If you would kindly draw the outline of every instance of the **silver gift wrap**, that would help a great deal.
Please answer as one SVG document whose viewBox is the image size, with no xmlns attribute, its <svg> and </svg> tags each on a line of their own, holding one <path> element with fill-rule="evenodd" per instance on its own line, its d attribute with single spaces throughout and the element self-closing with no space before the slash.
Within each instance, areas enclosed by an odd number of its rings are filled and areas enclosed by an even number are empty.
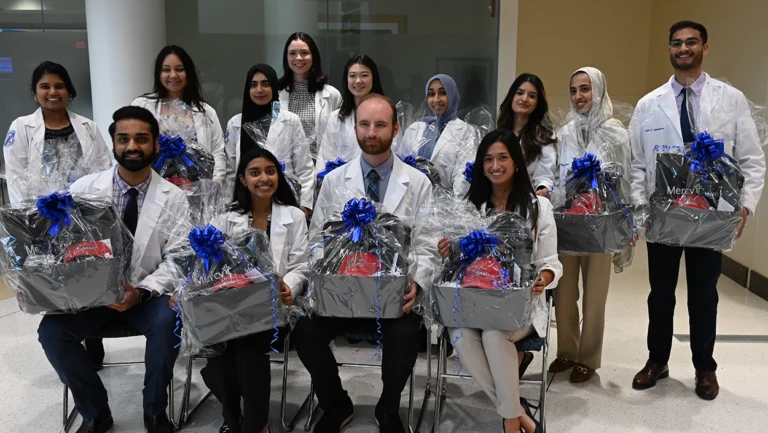
<svg viewBox="0 0 768 433">
<path fill-rule="evenodd" d="M 711 249 L 724 251 L 729 250 L 733 247 L 741 220 L 741 211 L 729 212 L 680 207 L 674 206 L 670 203 L 665 204 L 652 202 L 649 205 L 649 216 L 646 231 L 646 237 L 649 242 L 686 247 Z"/>
<path fill-rule="evenodd" d="M 436 286 L 432 292 L 432 307 L 435 320 L 443 326 L 454 328 L 458 327 L 463 328 L 503 330 L 515 331 L 523 329 L 531 324 L 532 306 L 532 297 L 530 289 L 518 290 L 490 290 L 475 288 L 459 288 L 458 306 L 455 301 L 457 291 L 456 283 L 443 283 Z"/>
<path fill-rule="evenodd" d="M 556 210 L 554 214 L 557 227 L 558 253 L 592 254 L 618 253 L 628 247 L 633 238 L 633 232 L 627 212 L 620 210 L 597 215 L 570 215 Z"/>
<path fill-rule="evenodd" d="M 208 345 L 219 343 L 268 330 L 274 327 L 272 304 L 271 283 L 267 281 L 254 284 L 245 287 L 220 290 L 214 293 L 205 294 L 192 292 L 181 299 L 180 304 L 185 333 L 189 333 L 193 341 Z M 278 326 L 284 326 L 286 322 L 284 311 L 279 295 L 279 285 L 275 288 L 278 299 L 276 306 L 277 310 Z"/>
<path fill-rule="evenodd" d="M 387 319 L 400 318 L 402 314 L 403 298 L 409 287 L 408 277 L 387 275 L 366 277 L 311 274 L 310 279 L 310 286 L 316 297 L 316 311 L 319 316 L 328 317 L 357 318 L 376 318 L 377 314 L 374 305 L 377 295 L 377 284 L 380 284 L 379 289 L 381 298 L 379 304 L 381 311 L 380 318 Z"/>
</svg>

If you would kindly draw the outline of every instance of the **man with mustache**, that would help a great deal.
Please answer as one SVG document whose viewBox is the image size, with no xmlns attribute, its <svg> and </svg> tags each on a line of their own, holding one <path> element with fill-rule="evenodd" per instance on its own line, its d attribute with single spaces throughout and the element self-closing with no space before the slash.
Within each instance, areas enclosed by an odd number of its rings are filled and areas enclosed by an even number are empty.
<svg viewBox="0 0 768 433">
<path fill-rule="evenodd" d="M 104 433 L 112 427 L 113 421 L 105 387 L 90 362 L 82 341 L 103 326 L 115 323 L 123 324 L 146 336 L 145 375 L 143 398 L 144 423 L 148 433 L 170 433 L 175 431 L 166 414 L 168 400 L 167 387 L 171 382 L 179 337 L 174 336 L 175 314 L 169 306 L 169 295 L 178 276 L 173 263 L 168 260 L 168 252 L 180 246 L 185 238 L 183 233 L 174 232 L 172 228 L 179 226 L 178 220 L 189 216 L 189 209 L 185 195 L 179 188 L 165 180 L 153 171 L 151 164 L 158 150 L 159 126 L 154 116 L 144 108 L 131 106 L 118 109 L 113 116 L 114 122 L 109 129 L 118 166 L 86 176 L 74 183 L 69 190 L 75 195 L 94 195 L 112 199 L 123 222 L 133 235 L 130 268 L 123 283 L 125 292 L 122 302 L 73 314 L 46 315 L 39 325 L 39 340 L 49 361 L 61 379 L 72 391 L 77 409 L 84 420 L 77 433 Z"/>
<path fill-rule="evenodd" d="M 411 256 L 419 258 L 409 266 L 410 285 L 403 288 L 404 296 L 401 317 L 396 319 L 382 319 L 382 373 L 383 391 L 375 410 L 376 421 L 382 433 L 405 433 L 399 413 L 401 395 L 416 361 L 419 345 L 419 331 L 423 317 L 411 311 L 420 287 L 426 287 L 432 280 L 432 274 L 438 262 L 437 241 L 429 239 L 412 226 L 420 221 L 419 214 L 428 210 L 431 194 L 431 183 L 423 173 L 401 161 L 391 150 L 392 141 L 399 129 L 395 107 L 389 99 L 377 94 L 369 94 L 363 98 L 355 110 L 355 130 L 362 155 L 331 172 L 325 179 L 320 190 L 310 229 L 310 239 L 316 239 L 332 216 L 332 210 L 344 206 L 339 202 L 337 190 L 349 190 L 358 198 L 364 197 L 381 204 L 382 211 L 395 215 L 412 228 Z M 310 373 L 323 415 L 315 426 L 314 432 L 337 433 L 350 422 L 353 416 L 352 400 L 342 386 L 335 357 L 328 345 L 333 339 L 346 331 L 373 324 L 374 319 L 357 319 L 314 316 L 300 320 L 292 333 L 300 359 Z"/>
<path fill-rule="evenodd" d="M 702 68 L 703 59 L 709 50 L 707 30 L 702 24 L 683 20 L 670 28 L 668 53 L 675 72 L 669 81 L 638 101 L 630 126 L 632 150 L 632 203 L 643 207 L 656 187 L 656 153 L 661 152 L 682 153 L 695 139 L 697 133 L 708 131 L 713 138 L 724 140 L 724 151 L 736 160 L 744 175 L 744 184 L 739 200 L 742 221 L 738 231 L 740 237 L 748 218 L 754 214 L 763 188 L 765 162 L 760 140 L 745 97 L 739 90 L 706 74 Z M 649 277 L 651 289 L 648 299 L 649 322 L 647 340 L 649 358 L 644 368 L 633 379 L 633 389 L 645 389 L 655 386 L 657 380 L 670 376 L 668 362 L 672 346 L 675 298 L 681 256 L 685 253 L 688 291 L 688 306 L 692 357 L 695 370 L 695 392 L 702 399 L 711 400 L 717 397 L 719 390 L 716 373 L 717 365 L 713 357 L 715 341 L 718 297 L 717 284 L 722 265 L 722 253 L 716 249 L 684 247 L 648 242 Z"/>
</svg>

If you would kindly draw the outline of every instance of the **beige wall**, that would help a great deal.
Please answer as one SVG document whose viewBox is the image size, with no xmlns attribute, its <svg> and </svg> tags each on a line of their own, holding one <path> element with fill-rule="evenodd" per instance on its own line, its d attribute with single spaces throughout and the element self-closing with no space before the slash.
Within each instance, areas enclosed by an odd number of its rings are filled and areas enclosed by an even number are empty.
<svg viewBox="0 0 768 433">
<path fill-rule="evenodd" d="M 517 73 L 531 72 L 540 76 L 545 84 L 551 109 L 554 113 L 568 111 L 567 80 L 573 71 L 583 65 L 595 66 L 606 74 L 611 99 L 634 105 L 640 97 L 665 82 L 673 74 L 668 57 L 668 28 L 676 21 L 687 19 L 703 23 L 708 28 L 710 51 L 704 61 L 705 70 L 714 77 L 725 79 L 744 92 L 751 101 L 764 106 L 768 98 L 768 56 L 764 48 L 768 40 L 768 27 L 763 23 L 768 12 L 768 0 L 693 0 L 685 2 L 662 0 L 615 1 L 607 0 L 583 0 L 576 2 L 565 0 L 520 0 L 518 14 Z M 768 261 L 758 259 L 768 256 L 768 198 L 762 202 L 735 249 L 727 254 L 734 259 L 764 275 L 768 275 Z"/>
</svg>

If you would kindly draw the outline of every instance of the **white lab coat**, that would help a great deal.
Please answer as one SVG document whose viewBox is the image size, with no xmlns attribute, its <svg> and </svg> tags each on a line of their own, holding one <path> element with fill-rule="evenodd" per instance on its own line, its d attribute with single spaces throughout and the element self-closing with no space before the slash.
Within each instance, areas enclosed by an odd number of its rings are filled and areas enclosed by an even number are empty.
<svg viewBox="0 0 768 433">
<path fill-rule="evenodd" d="M 270 227 L 270 248 L 274 262 L 276 272 L 291 290 L 294 300 L 305 291 L 308 279 L 308 243 L 306 218 L 304 213 L 296 207 L 273 203 Z M 230 212 L 221 217 L 222 221 L 218 220 L 214 225 L 224 233 L 228 234 L 242 232 L 246 232 L 251 229 L 250 222 L 250 217 L 248 213 Z"/>
<path fill-rule="evenodd" d="M 386 190 L 383 205 L 383 210 L 394 215 L 413 227 L 411 250 L 409 258 L 410 268 L 410 277 L 425 289 L 431 286 L 440 259 L 437 247 L 438 239 L 432 239 L 418 226 L 424 222 L 431 203 L 431 183 L 423 173 L 395 158 L 393 167 Z M 333 217 L 333 211 L 342 209 L 344 203 L 338 202 L 347 198 L 341 191 L 349 192 L 353 197 L 366 197 L 365 185 L 359 156 L 343 166 L 338 168 L 324 178 L 310 226 L 310 239 L 317 239 L 322 227 Z"/>
<path fill-rule="evenodd" d="M 322 136 L 317 137 L 318 153 L 315 165 L 315 174 L 323 172 L 327 161 L 334 161 L 338 158 L 342 158 L 345 161 L 349 161 L 361 155 L 362 151 L 357 141 L 357 136 L 355 130 L 355 114 L 353 112 L 342 121 L 339 117 L 339 108 L 331 113 L 329 118 L 325 122 Z"/>
<path fill-rule="evenodd" d="M 42 111 L 39 107 L 35 112 L 29 115 L 20 117 L 14 120 L 5 139 L 3 149 L 10 202 L 14 204 L 26 199 L 23 186 L 18 183 L 23 182 L 24 176 L 29 175 L 26 170 L 37 170 L 42 168 L 42 155 L 45 140 L 45 126 Z M 114 161 L 111 150 L 105 142 L 95 122 L 68 110 L 71 123 L 82 148 L 83 157 L 88 159 L 88 163 L 83 165 L 91 167 L 91 173 L 103 170 L 111 166 Z"/>
<path fill-rule="evenodd" d="M 146 287 L 162 295 L 173 291 L 175 282 L 179 275 L 175 265 L 167 259 L 169 251 L 179 248 L 187 241 L 187 234 L 183 231 L 191 225 L 184 221 L 190 218 L 189 206 L 184 192 L 152 171 L 152 178 L 140 211 L 132 249 L 131 278 L 130 282 L 134 287 L 141 286 Z M 114 172 L 116 166 L 101 172 L 91 174 L 80 179 L 71 186 L 70 190 L 73 195 L 93 195 L 114 200 Z"/>
<path fill-rule="evenodd" d="M 315 93 L 315 137 L 322 137 L 325 125 L 333 111 L 340 108 L 342 101 L 340 92 L 334 87 L 326 83 L 322 90 Z M 290 93 L 283 89 L 279 94 L 281 105 L 281 110 L 288 110 L 290 99 Z M 313 137 L 309 137 L 311 142 Z"/>
<path fill-rule="evenodd" d="M 468 160 L 461 148 L 472 136 L 472 131 L 468 124 L 460 119 L 455 119 L 447 123 L 439 137 L 432 154 L 431 161 L 435 166 L 440 176 L 441 185 L 449 191 L 453 191 L 455 196 L 465 194 L 469 186 L 464 177 L 464 172 L 467 162 L 474 161 L 475 155 L 470 155 Z M 411 143 L 413 148 L 420 148 L 428 125 L 424 121 L 419 121 L 411 125 L 405 132 L 401 143 Z"/>
<path fill-rule="evenodd" d="M 301 195 L 298 199 L 300 205 L 309 209 L 313 208 L 314 186 L 315 180 L 312 160 L 308 143 L 298 116 L 286 110 L 281 110 L 278 116 L 270 127 L 265 148 L 271 151 L 277 157 L 279 161 L 285 164 L 285 173 L 298 180 L 301 185 Z M 241 113 L 232 117 L 227 124 L 226 141 L 227 169 L 227 179 L 234 179 L 240 161 Z"/>
<path fill-rule="evenodd" d="M 223 185 L 226 178 L 226 158 L 224 136 L 216 111 L 212 107 L 206 103 L 202 103 L 205 110 L 204 113 L 196 109 L 193 112 L 193 117 L 198 143 L 201 147 L 213 155 L 215 165 L 214 166 L 213 179 Z M 152 99 L 144 96 L 140 96 L 133 101 L 130 105 L 139 106 L 145 108 L 152 112 L 159 121 L 161 116 L 162 100 Z"/>
<path fill-rule="evenodd" d="M 557 171 L 557 153 L 554 145 L 546 145 L 542 147 L 541 153 L 538 159 L 527 166 L 527 170 L 535 191 L 541 187 L 545 187 L 551 192 L 555 183 L 555 179 Z"/>
<path fill-rule="evenodd" d="M 706 81 L 699 99 L 699 110 L 695 124 L 698 132 L 708 132 L 714 139 L 723 139 L 725 151 L 737 161 L 746 179 L 740 201 L 741 206 L 749 210 L 750 215 L 754 214 L 763 188 L 765 169 L 765 159 L 760 140 L 746 99 L 742 92 L 727 84 L 706 75 Z M 672 85 L 673 75 L 668 82 L 646 95 L 637 104 L 630 125 L 630 137 L 632 148 L 632 204 L 639 205 L 646 204 L 655 187 L 656 153 L 660 151 L 684 151 L 679 113 Z"/>
<path fill-rule="evenodd" d="M 539 213 L 537 221 L 537 230 L 532 253 L 532 264 L 537 273 L 536 277 L 544 270 L 550 270 L 555 274 L 551 283 L 545 287 L 545 291 L 556 288 L 563 273 L 563 267 L 558 257 L 557 246 L 557 229 L 554 217 L 554 207 L 547 198 L 537 196 L 539 207 Z M 546 331 L 549 326 L 548 315 L 544 293 L 534 299 L 532 318 L 532 323 L 538 335 L 542 337 L 546 335 Z M 480 209 L 484 213 L 487 205 L 483 204 Z M 528 220 L 532 227 L 532 222 Z"/>
</svg>

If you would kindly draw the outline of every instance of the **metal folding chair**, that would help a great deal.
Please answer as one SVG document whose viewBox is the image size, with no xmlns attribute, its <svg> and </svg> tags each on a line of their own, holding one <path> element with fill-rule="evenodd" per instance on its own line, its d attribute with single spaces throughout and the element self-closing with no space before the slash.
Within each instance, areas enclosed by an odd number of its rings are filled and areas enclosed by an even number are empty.
<svg viewBox="0 0 768 433">
<path fill-rule="evenodd" d="M 420 427 L 423 420 L 431 393 L 431 366 L 432 360 L 430 347 L 431 333 L 430 327 L 427 327 L 427 339 L 428 343 L 427 360 L 427 380 L 422 404 L 416 424 L 414 426 L 414 414 L 415 368 L 412 370 L 409 381 L 408 427 L 410 433 L 418 433 Z M 310 391 L 307 398 L 309 402 L 309 411 L 310 415 L 305 423 L 304 430 L 309 431 L 316 420 L 317 414 L 319 407 L 315 407 L 314 390 L 314 385 L 310 383 Z M 376 369 L 381 369 L 381 364 L 370 364 L 348 363 L 338 362 L 337 367 Z M 372 340 L 377 338 L 375 334 L 371 334 L 371 338 L 363 338 L 366 340 Z"/>
<path fill-rule="evenodd" d="M 540 389 L 539 405 L 537 410 L 542 427 L 544 433 L 546 433 L 546 394 L 549 376 L 547 372 L 553 303 L 553 297 L 547 292 L 547 302 L 548 308 L 547 321 L 548 325 L 545 337 L 527 337 L 516 344 L 519 351 L 528 350 L 542 350 L 542 361 L 541 380 L 520 380 L 520 385 L 538 385 Z M 447 362 L 449 338 L 446 338 L 443 326 L 439 335 L 438 342 L 439 349 L 436 385 L 439 394 L 436 398 L 432 433 L 438 433 L 442 408 L 446 397 L 446 379 L 472 379 L 469 375 L 447 374 Z"/>
</svg>

